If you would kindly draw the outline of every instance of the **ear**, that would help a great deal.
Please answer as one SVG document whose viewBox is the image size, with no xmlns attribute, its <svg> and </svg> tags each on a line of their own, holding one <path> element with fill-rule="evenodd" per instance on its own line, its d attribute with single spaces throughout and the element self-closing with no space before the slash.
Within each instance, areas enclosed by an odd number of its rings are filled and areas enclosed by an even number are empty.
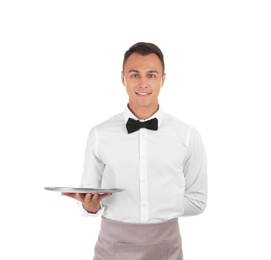
<svg viewBox="0 0 271 260">
<path fill-rule="evenodd" d="M 122 70 L 121 75 L 122 84 L 125 86 L 126 86 L 125 75 L 124 77 L 124 73 Z"/>
<path fill-rule="evenodd" d="M 160 87 L 162 87 L 164 84 L 165 83 L 166 73 L 164 73 L 161 79 Z"/>
</svg>

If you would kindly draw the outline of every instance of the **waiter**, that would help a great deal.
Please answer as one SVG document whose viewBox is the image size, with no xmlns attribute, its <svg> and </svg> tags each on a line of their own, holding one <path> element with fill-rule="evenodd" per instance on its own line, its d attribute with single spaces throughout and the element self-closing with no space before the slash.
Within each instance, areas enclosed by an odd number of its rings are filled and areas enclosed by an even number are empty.
<svg viewBox="0 0 271 260">
<path fill-rule="evenodd" d="M 201 214 L 206 209 L 207 195 L 207 185 L 206 156 L 204 146 L 200 135 L 195 128 L 168 114 L 162 110 L 158 101 L 158 96 L 166 78 L 163 54 L 159 47 L 152 43 L 138 42 L 132 46 L 125 52 L 121 80 L 126 89 L 129 98 L 129 102 L 124 111 L 93 127 L 89 134 L 86 147 L 84 169 L 81 181 L 81 187 L 98 188 L 120 188 L 125 190 L 112 194 L 99 194 L 61 193 L 77 200 L 83 214 L 89 216 L 101 216 L 101 227 L 95 249 L 94 260 L 183 260 L 182 242 L 177 217 Z"/>
</svg>

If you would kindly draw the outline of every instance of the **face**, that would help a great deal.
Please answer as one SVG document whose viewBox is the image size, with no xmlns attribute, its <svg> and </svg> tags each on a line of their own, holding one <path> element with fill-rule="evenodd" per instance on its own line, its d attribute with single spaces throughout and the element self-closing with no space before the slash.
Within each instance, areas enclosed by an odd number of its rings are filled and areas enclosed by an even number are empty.
<svg viewBox="0 0 271 260">
<path fill-rule="evenodd" d="M 163 75 L 161 62 L 156 54 L 150 54 L 146 56 L 143 56 L 137 53 L 134 53 L 129 56 L 124 66 L 124 70 L 122 73 L 122 83 L 126 88 L 129 98 L 129 106 L 132 111 L 136 111 L 139 109 L 147 109 L 151 111 L 156 112 L 158 108 L 158 98 L 161 88 L 164 84 L 165 74 Z"/>
</svg>

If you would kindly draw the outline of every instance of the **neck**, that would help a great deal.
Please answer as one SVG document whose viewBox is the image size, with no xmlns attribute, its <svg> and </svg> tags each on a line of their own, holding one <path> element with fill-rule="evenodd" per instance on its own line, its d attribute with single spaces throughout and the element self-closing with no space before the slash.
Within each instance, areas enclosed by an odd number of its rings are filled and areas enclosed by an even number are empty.
<svg viewBox="0 0 271 260">
<path fill-rule="evenodd" d="M 144 120 L 151 117 L 154 114 L 158 111 L 159 107 L 159 105 L 156 106 L 152 108 L 148 107 L 133 107 L 129 102 L 128 107 L 133 114 L 140 120 Z"/>
</svg>

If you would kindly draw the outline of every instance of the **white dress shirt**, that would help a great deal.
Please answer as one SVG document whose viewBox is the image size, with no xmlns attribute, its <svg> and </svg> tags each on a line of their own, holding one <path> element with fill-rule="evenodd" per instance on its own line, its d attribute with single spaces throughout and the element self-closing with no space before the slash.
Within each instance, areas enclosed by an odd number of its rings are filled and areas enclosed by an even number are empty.
<svg viewBox="0 0 271 260">
<path fill-rule="evenodd" d="M 206 153 L 201 138 L 197 130 L 160 109 L 149 119 L 157 117 L 158 121 L 158 130 L 154 131 L 143 128 L 135 132 L 127 134 L 126 123 L 129 117 L 137 119 L 127 107 L 123 112 L 93 127 L 89 134 L 86 147 L 84 169 L 80 187 L 101 188 L 120 188 L 125 190 L 118 192 L 107 198 L 103 199 L 101 210 L 96 214 L 91 214 L 84 210 L 81 204 L 79 204 L 83 215 L 94 216 L 102 215 L 107 218 L 119 221 L 134 223 L 153 223 L 166 221 L 184 215 L 196 215 L 202 213 L 206 207 L 207 195 Z"/>
</svg>

